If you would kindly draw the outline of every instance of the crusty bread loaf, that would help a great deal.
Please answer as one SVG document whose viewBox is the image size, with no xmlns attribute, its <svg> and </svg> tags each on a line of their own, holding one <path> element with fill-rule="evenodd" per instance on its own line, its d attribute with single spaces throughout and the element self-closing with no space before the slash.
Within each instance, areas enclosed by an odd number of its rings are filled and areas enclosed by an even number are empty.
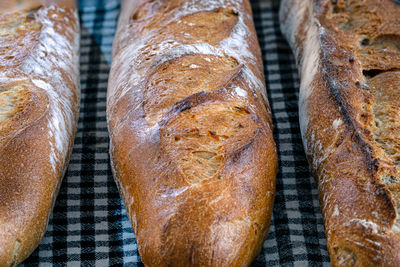
<svg viewBox="0 0 400 267">
<path fill-rule="evenodd" d="M 77 122 L 79 105 L 79 28 L 76 9 L 73 1 L 42 1 L 6 1 L 2 1 L 0 15 L 0 191 L 0 266 L 14 266 L 26 258 L 38 245 L 45 231 L 46 225 L 63 177 L 72 147 Z"/>
<path fill-rule="evenodd" d="M 113 48 L 112 68 L 109 80 L 107 113 L 111 142 L 110 149 L 113 171 L 135 233 L 141 259 L 148 266 L 247 266 L 260 250 L 269 226 L 274 197 L 277 156 L 272 134 L 271 116 L 266 97 L 261 56 L 251 16 L 251 8 L 247 0 L 206 1 L 191 0 L 127 1 L 123 2 L 121 15 Z"/>
<path fill-rule="evenodd" d="M 399 218 L 400 204 L 400 90 L 400 6 L 397 1 L 387 0 L 306 0 L 282 0 L 280 16 L 282 31 L 286 36 L 294 52 L 300 68 L 301 78 L 299 108 L 301 129 L 304 145 L 309 161 L 318 183 L 320 200 L 326 231 L 328 248 L 333 266 L 400 266 L 400 222 Z"/>
</svg>

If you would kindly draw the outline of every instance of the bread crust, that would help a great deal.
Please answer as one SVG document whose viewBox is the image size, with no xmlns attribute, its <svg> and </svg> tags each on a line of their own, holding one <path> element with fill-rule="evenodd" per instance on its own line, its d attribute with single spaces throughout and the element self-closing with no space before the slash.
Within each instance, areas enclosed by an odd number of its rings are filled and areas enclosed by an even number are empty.
<svg viewBox="0 0 400 267">
<path fill-rule="evenodd" d="M 38 245 L 45 232 L 46 226 L 64 175 L 72 148 L 77 124 L 80 96 L 79 73 L 79 22 L 74 1 L 55 1 L 17 1 L 2 1 L 0 19 L 1 34 L 0 39 L 0 161 L 0 266 L 15 266 L 29 256 Z"/>
<path fill-rule="evenodd" d="M 248 266 L 260 250 L 269 226 L 275 192 L 275 180 L 277 164 L 277 154 L 272 135 L 271 116 L 266 98 L 261 55 L 252 21 L 249 1 L 173 1 L 124 1 L 117 32 L 113 47 L 113 58 L 108 90 L 107 116 L 111 140 L 110 150 L 113 172 L 135 233 L 141 259 L 148 266 Z"/>
<path fill-rule="evenodd" d="M 397 128 L 399 122 L 394 118 L 379 123 L 380 118 L 384 118 L 391 109 L 399 110 L 400 104 L 398 94 L 400 74 L 397 59 L 400 55 L 396 38 L 400 37 L 400 27 L 393 22 L 400 17 L 400 6 L 390 0 L 344 1 L 310 0 L 306 1 L 290 0 L 282 0 L 280 13 L 281 29 L 293 49 L 301 75 L 299 103 L 299 112 L 301 131 L 306 154 L 319 187 L 319 195 L 324 222 L 328 248 L 333 266 L 400 266 L 400 237 L 398 233 L 398 208 L 397 185 L 400 179 L 400 174 L 396 150 L 400 141 Z M 388 143 L 393 144 L 393 152 L 384 147 Z M 386 128 L 386 136 L 380 132 Z"/>
</svg>

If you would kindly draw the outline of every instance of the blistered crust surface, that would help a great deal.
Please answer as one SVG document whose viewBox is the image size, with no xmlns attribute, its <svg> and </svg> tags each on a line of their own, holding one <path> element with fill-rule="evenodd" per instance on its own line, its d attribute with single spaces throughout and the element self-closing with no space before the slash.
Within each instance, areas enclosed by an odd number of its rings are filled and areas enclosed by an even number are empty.
<svg viewBox="0 0 400 267">
<path fill-rule="evenodd" d="M 2 1 L 0 15 L 0 164 L 0 266 L 14 266 L 23 260 L 34 250 L 41 240 L 63 176 L 72 147 L 76 127 L 79 104 L 79 28 L 76 9 L 72 4 L 57 6 L 65 1 L 41 1 L 26 1 L 17 6 L 15 1 Z"/>
<path fill-rule="evenodd" d="M 295 53 L 297 61 L 301 67 L 302 79 L 300 91 L 300 120 L 303 139 L 308 157 L 319 184 L 321 206 L 324 217 L 330 255 L 333 266 L 370 266 L 379 265 L 396 266 L 400 264 L 399 246 L 400 246 L 398 213 L 399 207 L 399 190 L 400 172 L 398 161 L 400 136 L 398 131 L 399 123 L 399 46 L 400 28 L 397 21 L 400 16 L 400 5 L 391 0 L 303 1 L 289 0 L 283 2 L 281 12 L 282 27 Z M 306 55 L 310 45 L 316 49 L 316 60 L 312 61 Z M 302 11 L 294 20 L 288 14 L 297 7 Z M 312 67 L 317 70 L 310 75 L 305 70 Z M 306 34 L 310 28 L 314 29 L 312 37 Z"/>
<path fill-rule="evenodd" d="M 153 125 L 157 123 L 161 120 L 163 114 L 174 104 L 189 96 L 202 91 L 207 92 L 216 90 L 224 86 L 238 70 L 238 65 L 237 61 L 229 57 L 223 57 L 211 55 L 207 56 L 202 56 L 189 54 L 176 59 L 168 61 L 158 66 L 148 74 L 148 77 L 143 94 L 144 101 L 143 106 L 144 111 L 149 124 Z"/>
<path fill-rule="evenodd" d="M 23 110 L 23 103 L 26 102 L 28 97 L 25 95 L 27 90 L 28 86 L 24 81 L 20 83 L 14 84 L 1 88 L 0 95 L 0 123 L 9 119 L 13 117 L 19 113 Z"/>
<path fill-rule="evenodd" d="M 267 231 L 271 214 L 275 187 L 276 153 L 271 130 L 271 117 L 266 99 L 261 57 L 253 25 L 249 3 L 241 0 L 219 1 L 176 0 L 172 1 L 138 1 L 135 5 L 125 0 L 113 49 L 113 63 L 109 81 L 107 112 L 111 141 L 111 152 L 115 176 L 126 205 L 137 239 L 142 260 L 149 266 L 158 266 L 172 264 L 176 266 L 203 266 L 248 265 L 259 250 Z"/>
<path fill-rule="evenodd" d="M 161 131 L 161 138 L 160 143 L 165 147 L 173 161 L 178 162 L 178 165 L 186 180 L 191 184 L 197 183 L 214 176 L 218 175 L 225 164 L 229 154 L 245 145 L 249 141 L 248 136 L 254 136 L 257 128 L 257 123 L 246 108 L 244 103 L 237 102 L 226 105 L 221 103 L 209 105 L 191 109 L 167 124 Z M 188 125 L 188 121 L 193 122 Z M 217 177 L 217 179 L 222 179 L 222 177 Z"/>
</svg>

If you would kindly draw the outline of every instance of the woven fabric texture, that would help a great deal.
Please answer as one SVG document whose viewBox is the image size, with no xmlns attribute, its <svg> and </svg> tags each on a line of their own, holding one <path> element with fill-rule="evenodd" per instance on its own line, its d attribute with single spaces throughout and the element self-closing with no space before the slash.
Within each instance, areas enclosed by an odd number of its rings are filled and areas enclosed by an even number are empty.
<svg viewBox="0 0 400 267">
<path fill-rule="evenodd" d="M 109 141 L 106 120 L 106 96 L 108 76 L 111 60 L 111 49 L 121 5 L 118 0 L 82 0 L 79 4 L 79 13 L 81 21 L 81 78 L 82 96 L 78 130 L 68 170 L 64 179 L 45 235 L 40 245 L 22 266 L 143 266 L 138 254 L 136 241 L 117 188 L 112 176 L 109 160 Z M 280 32 L 278 13 L 280 0 L 252 0 L 252 5 L 255 25 L 263 55 L 266 84 L 275 127 L 274 134 L 279 154 L 279 169 L 277 177 L 277 192 L 270 230 L 261 252 L 251 266 L 330 266 L 322 218 L 318 201 L 317 187 L 310 173 L 301 140 L 297 109 L 299 80 L 292 52 Z"/>
</svg>

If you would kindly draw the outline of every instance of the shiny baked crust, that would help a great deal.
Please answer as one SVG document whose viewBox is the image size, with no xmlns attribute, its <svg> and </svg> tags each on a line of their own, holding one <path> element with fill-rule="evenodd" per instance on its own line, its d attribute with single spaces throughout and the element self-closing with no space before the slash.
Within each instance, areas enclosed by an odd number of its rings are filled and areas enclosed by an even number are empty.
<svg viewBox="0 0 400 267">
<path fill-rule="evenodd" d="M 400 228 L 399 213 L 400 205 L 400 86 L 400 6 L 398 1 L 386 0 L 306 0 L 284 0 L 281 4 L 280 18 L 282 31 L 287 38 L 295 54 L 301 75 L 299 109 L 301 130 L 305 149 L 312 169 L 318 182 L 321 207 L 324 219 L 328 248 L 333 266 L 400 266 Z"/>
<path fill-rule="evenodd" d="M 79 29 L 77 13 L 74 1 L 1 1 L 0 26 L 0 266 L 15 266 L 29 256 L 39 243 L 43 235 L 66 168 L 73 143 L 77 123 L 80 93 L 79 82 Z"/>
<path fill-rule="evenodd" d="M 124 1 L 113 49 L 112 69 L 109 79 L 107 113 L 111 142 L 110 149 L 113 172 L 122 195 L 135 233 L 141 259 L 148 266 L 248 266 L 260 250 L 268 230 L 275 192 L 275 180 L 277 164 L 277 156 L 272 134 L 271 116 L 266 98 L 261 56 L 253 24 L 249 2 L 245 0 L 224 1 L 164 0 L 160 1 Z"/>
</svg>

